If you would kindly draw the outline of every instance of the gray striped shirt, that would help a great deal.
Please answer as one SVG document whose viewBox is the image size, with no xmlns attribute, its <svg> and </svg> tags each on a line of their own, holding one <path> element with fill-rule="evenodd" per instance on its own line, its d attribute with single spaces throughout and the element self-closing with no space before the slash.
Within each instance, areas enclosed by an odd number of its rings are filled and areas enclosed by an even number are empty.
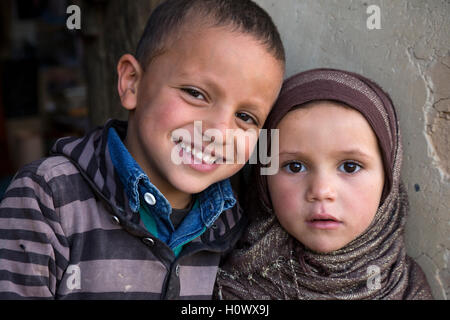
<svg viewBox="0 0 450 320">
<path fill-rule="evenodd" d="M 18 172 L 5 194 L 0 206 L 0 299 L 36 298 L 41 299 L 210 299 L 218 266 L 221 256 L 233 246 L 245 226 L 245 220 L 238 205 L 222 213 L 211 228 L 185 246 L 179 256 L 175 256 L 170 248 L 147 231 L 137 214 L 131 211 L 123 188 L 111 162 L 106 142 L 108 128 L 112 126 L 117 130 L 124 130 L 124 124 L 114 120 L 108 122 L 105 127 L 96 130 L 82 138 L 65 138 L 58 141 L 53 149 L 57 155 L 31 163 Z"/>
</svg>

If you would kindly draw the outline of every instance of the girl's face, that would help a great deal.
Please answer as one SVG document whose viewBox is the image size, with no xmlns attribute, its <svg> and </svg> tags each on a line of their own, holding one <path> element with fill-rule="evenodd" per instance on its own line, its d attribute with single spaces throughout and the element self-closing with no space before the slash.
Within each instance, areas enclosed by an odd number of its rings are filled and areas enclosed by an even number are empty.
<svg viewBox="0 0 450 320">
<path fill-rule="evenodd" d="M 340 249 L 363 233 L 373 220 L 379 205 L 384 183 L 384 173 L 382 160 L 378 145 L 377 139 L 368 122 L 358 111 L 330 102 L 317 102 L 312 105 L 289 112 L 281 121 L 278 127 L 280 131 L 279 156 L 280 169 L 276 175 L 268 176 L 268 186 L 274 210 L 282 226 L 294 237 L 311 250 L 324 253 Z"/>
</svg>

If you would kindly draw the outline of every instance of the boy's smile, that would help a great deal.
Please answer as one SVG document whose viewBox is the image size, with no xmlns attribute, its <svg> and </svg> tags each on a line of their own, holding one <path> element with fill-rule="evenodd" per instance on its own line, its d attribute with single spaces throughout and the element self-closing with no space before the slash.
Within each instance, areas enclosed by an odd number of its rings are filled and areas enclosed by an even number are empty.
<svg viewBox="0 0 450 320">
<path fill-rule="evenodd" d="M 152 182 L 165 196 L 174 208 L 181 208 L 189 203 L 190 195 L 201 192 L 214 183 L 230 177 L 243 167 L 243 163 L 219 164 L 218 158 L 225 154 L 225 149 L 234 143 L 226 138 L 226 129 L 255 130 L 261 128 L 279 92 L 283 78 L 283 65 L 261 44 L 251 36 L 232 30 L 228 27 L 209 27 L 203 28 L 199 25 L 190 24 L 177 33 L 173 40 L 169 40 L 164 51 L 145 67 L 145 71 L 133 65 L 132 57 L 123 57 L 119 63 L 119 78 L 121 73 L 126 77 L 126 72 L 136 72 L 136 76 L 124 81 L 123 95 L 126 95 L 127 85 L 135 96 L 128 105 L 122 96 L 122 103 L 127 109 L 131 110 L 126 145 L 132 155 L 147 174 Z M 194 134 L 204 136 L 207 130 L 214 130 L 223 134 L 223 139 L 214 139 L 216 153 L 202 152 L 211 142 L 203 138 L 203 145 L 194 145 Z M 256 141 L 252 141 L 250 145 L 234 149 L 234 154 L 244 154 L 248 160 Z M 184 160 L 182 164 L 177 164 L 171 159 L 174 148 Z M 180 130 L 189 133 L 191 138 L 184 137 L 183 141 L 176 135 Z M 195 132 L 195 121 L 201 121 L 203 132 Z"/>
<path fill-rule="evenodd" d="M 319 102 L 312 106 L 308 106 L 289 112 L 279 123 L 280 136 L 279 155 L 280 170 L 275 176 L 268 176 L 269 190 L 274 210 L 282 226 L 294 237 L 313 251 L 322 252 L 329 252 L 340 249 L 363 233 L 371 223 L 377 211 L 384 183 L 384 170 L 376 136 L 367 121 L 358 111 L 328 102 Z"/>
</svg>

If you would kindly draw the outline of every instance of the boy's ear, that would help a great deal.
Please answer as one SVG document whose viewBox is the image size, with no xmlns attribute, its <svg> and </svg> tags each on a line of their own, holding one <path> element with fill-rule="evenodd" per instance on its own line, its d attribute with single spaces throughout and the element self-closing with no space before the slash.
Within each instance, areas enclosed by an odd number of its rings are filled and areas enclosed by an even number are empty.
<svg viewBox="0 0 450 320">
<path fill-rule="evenodd" d="M 117 69 L 118 75 L 118 91 L 122 106 L 126 109 L 131 111 L 135 109 L 137 104 L 137 98 L 138 86 L 143 73 L 141 67 L 139 63 L 133 55 L 129 54 L 124 54 L 120 59 L 118 63 Z"/>
</svg>

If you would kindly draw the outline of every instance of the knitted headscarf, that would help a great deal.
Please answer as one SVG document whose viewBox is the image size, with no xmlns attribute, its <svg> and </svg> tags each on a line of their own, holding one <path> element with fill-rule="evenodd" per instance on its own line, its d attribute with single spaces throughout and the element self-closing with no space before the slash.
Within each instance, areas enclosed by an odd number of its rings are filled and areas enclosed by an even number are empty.
<svg viewBox="0 0 450 320">
<path fill-rule="evenodd" d="M 403 237 L 405 221 L 408 209 L 408 199 L 400 178 L 402 158 L 402 147 L 397 117 L 390 97 L 375 83 L 357 74 L 333 69 L 315 69 L 298 74 L 285 81 L 279 98 L 265 124 L 264 129 L 275 129 L 283 117 L 293 109 L 314 101 L 327 100 L 344 104 L 358 111 L 366 118 L 378 140 L 385 172 L 385 183 L 379 207 L 371 224 L 362 234 L 341 249 L 328 253 L 317 253 L 306 248 L 281 227 L 273 211 L 267 184 L 267 176 L 260 175 L 260 165 L 254 166 L 252 183 L 257 185 L 251 188 L 247 209 L 251 222 L 237 248 L 233 250 L 217 275 L 216 297 L 226 299 L 432 299 L 431 292 L 421 268 L 406 254 Z"/>
</svg>

